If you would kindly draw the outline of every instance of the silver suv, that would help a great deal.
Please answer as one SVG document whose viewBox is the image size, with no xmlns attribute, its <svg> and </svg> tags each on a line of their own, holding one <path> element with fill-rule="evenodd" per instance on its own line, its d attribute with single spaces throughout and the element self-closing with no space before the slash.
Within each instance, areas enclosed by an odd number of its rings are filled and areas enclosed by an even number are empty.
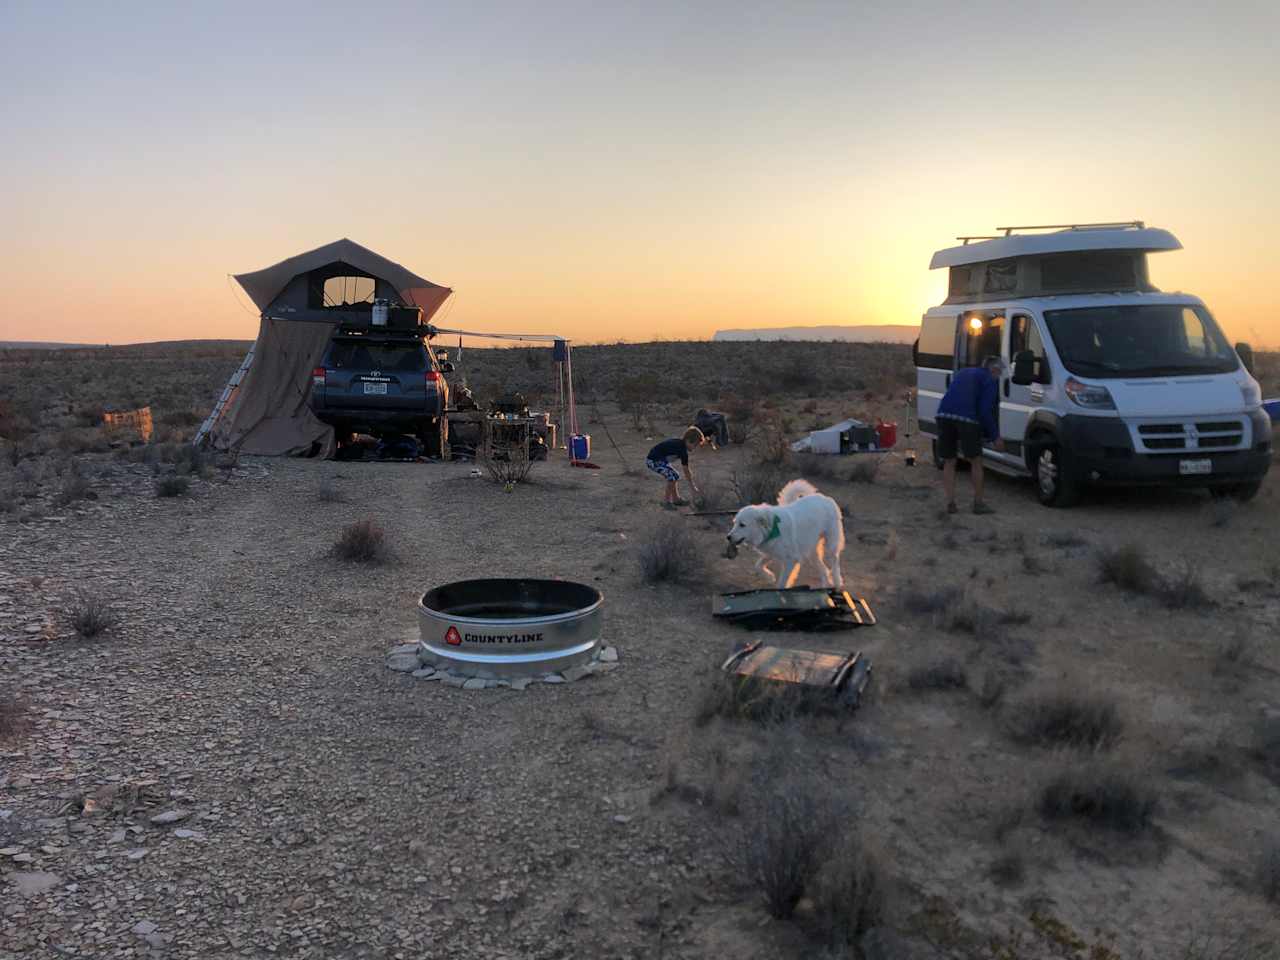
<svg viewBox="0 0 1280 960">
<path fill-rule="evenodd" d="M 448 385 L 443 374 L 453 371 L 452 364 L 439 362 L 421 335 L 405 332 L 338 329 L 329 344 L 321 366 L 314 369 L 309 407 L 321 421 L 333 426 L 340 444 L 358 432 L 381 436 L 412 434 L 422 442 L 424 455 L 441 458 L 447 450 L 448 432 L 445 411 L 448 405 Z"/>
</svg>

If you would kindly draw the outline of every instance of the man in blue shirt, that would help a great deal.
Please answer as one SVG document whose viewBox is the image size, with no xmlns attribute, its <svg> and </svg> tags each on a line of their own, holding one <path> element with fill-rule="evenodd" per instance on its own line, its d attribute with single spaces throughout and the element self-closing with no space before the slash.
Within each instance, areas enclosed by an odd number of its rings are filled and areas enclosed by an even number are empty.
<svg viewBox="0 0 1280 960">
<path fill-rule="evenodd" d="M 1003 371 L 1003 362 L 998 356 L 986 357 L 981 367 L 965 368 L 956 372 L 939 406 L 937 415 L 938 455 L 943 462 L 943 482 L 949 515 L 957 512 L 955 500 L 955 475 L 957 454 L 970 462 L 974 489 L 973 513 L 981 515 L 995 512 L 983 501 L 984 475 L 982 463 L 982 440 L 994 441 L 995 450 L 1005 449 L 998 429 L 998 382 Z"/>
</svg>

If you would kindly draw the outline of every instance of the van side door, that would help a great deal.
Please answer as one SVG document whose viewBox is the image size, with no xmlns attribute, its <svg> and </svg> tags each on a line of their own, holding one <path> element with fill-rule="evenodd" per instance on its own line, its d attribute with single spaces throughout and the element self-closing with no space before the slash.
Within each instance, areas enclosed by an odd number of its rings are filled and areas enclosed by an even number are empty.
<svg viewBox="0 0 1280 960">
<path fill-rule="evenodd" d="M 960 319 L 959 314 L 926 314 L 922 319 L 920 336 L 912 350 L 916 371 L 916 412 L 919 432 L 930 437 L 937 436 L 936 421 L 937 410 L 955 369 Z"/>
<path fill-rule="evenodd" d="M 1044 384 L 1048 383 L 1049 366 L 1045 356 L 1044 340 L 1035 317 L 1028 312 L 1014 312 L 1010 317 L 1006 350 L 1003 355 L 1006 367 L 1000 386 L 1000 429 L 1008 454 L 1025 464 L 1023 445 L 1031 417 L 1043 403 Z M 1033 366 L 1033 383 L 1019 385 L 1012 382 L 1014 358 L 1023 351 L 1031 353 L 1035 359 Z"/>
</svg>

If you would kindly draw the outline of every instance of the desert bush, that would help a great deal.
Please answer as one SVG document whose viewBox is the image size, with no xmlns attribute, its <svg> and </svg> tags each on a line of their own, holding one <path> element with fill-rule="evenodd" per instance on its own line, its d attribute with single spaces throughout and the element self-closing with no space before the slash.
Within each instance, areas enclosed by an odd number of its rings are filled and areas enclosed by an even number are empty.
<svg viewBox="0 0 1280 960">
<path fill-rule="evenodd" d="M 851 482 L 855 483 L 874 484 L 883 461 L 880 456 L 865 456 L 860 458 L 855 457 L 852 463 L 848 477 Z"/>
<path fill-rule="evenodd" d="M 190 491 L 190 477 L 174 474 L 169 474 L 157 479 L 154 485 L 156 496 L 163 498 L 171 498 L 187 495 Z"/>
<path fill-rule="evenodd" d="M 1060 746 L 1099 750 L 1109 749 L 1118 741 L 1125 726 L 1116 701 L 1105 694 L 1079 693 L 1065 688 L 1033 694 L 1011 707 L 1010 725 L 1013 735 L 1021 742 L 1051 747 Z"/>
<path fill-rule="evenodd" d="M 860 830 L 854 828 L 846 830 L 834 846 L 830 848 L 825 860 L 817 870 L 810 895 L 814 905 L 814 919 L 822 936 L 834 948 L 858 945 L 867 931 L 882 924 L 885 916 L 889 891 L 888 877 L 877 854 L 869 846 Z"/>
<path fill-rule="evenodd" d="M 327 503 L 337 503 L 346 502 L 346 497 L 334 481 L 328 478 L 321 480 L 318 489 L 318 498 L 320 502 Z"/>
<path fill-rule="evenodd" d="M 75 632 L 83 639 L 94 639 L 113 629 L 118 624 L 118 617 L 112 604 L 103 597 L 82 594 L 77 596 L 68 612 L 68 619 Z"/>
<path fill-rule="evenodd" d="M 1000 887 L 1015 887 L 1021 885 L 1025 879 L 1026 873 L 1026 864 L 1025 859 L 1021 852 L 1013 849 L 1006 849 L 996 856 L 989 866 L 989 874 L 993 882 Z"/>
<path fill-rule="evenodd" d="M 1280 715 L 1273 715 L 1262 716 L 1254 725 L 1249 752 L 1264 774 L 1274 781 L 1280 784 Z"/>
<path fill-rule="evenodd" d="M 759 419 L 751 439 L 751 444 L 755 458 L 759 463 L 780 466 L 789 463 L 792 453 L 791 447 L 787 435 L 787 428 L 782 419 L 776 415 L 771 414 Z"/>
<path fill-rule="evenodd" d="M 72 465 L 65 476 L 60 490 L 55 499 L 55 505 L 64 506 L 88 498 L 92 492 L 92 485 L 80 468 L 78 464 L 73 461 Z"/>
<path fill-rule="evenodd" d="M 1138 774 L 1114 764 L 1088 762 L 1063 769 L 1049 779 L 1040 790 L 1038 809 L 1043 817 L 1050 820 L 1077 818 L 1098 826 L 1133 835 L 1145 832 L 1150 828 L 1159 804 L 1158 793 L 1148 781 Z"/>
<path fill-rule="evenodd" d="M 495 441 L 492 436 L 486 436 L 477 452 L 477 460 L 490 480 L 501 485 L 509 491 L 517 484 L 527 479 L 532 470 L 534 461 L 530 457 L 527 443 L 522 440 L 518 442 L 509 442 Z"/>
<path fill-rule="evenodd" d="M 1156 592 L 1165 606 L 1171 609 L 1204 609 L 1214 606 L 1215 602 L 1206 589 L 1198 568 L 1188 561 L 1183 560 L 1175 564 L 1172 572 L 1159 580 L 1156 586 Z"/>
<path fill-rule="evenodd" d="M 829 793 L 808 777 L 794 775 L 794 771 L 772 769 L 759 778 L 755 788 L 759 803 L 749 827 L 735 832 L 736 859 L 751 882 L 762 891 L 770 915 L 780 919 L 788 918 L 822 864 L 822 856 L 837 818 Z"/>
<path fill-rule="evenodd" d="M 940 690 L 961 690 L 967 687 L 968 681 L 967 674 L 962 663 L 955 658 L 947 657 L 916 666 L 909 672 L 907 680 L 908 686 L 915 691 Z"/>
<path fill-rule="evenodd" d="M 27 701 L 21 695 L 0 688 L 0 743 L 18 741 L 29 733 L 32 727 L 31 710 Z"/>
<path fill-rule="evenodd" d="M 963 593 L 959 600 L 940 612 L 938 619 L 942 628 L 950 632 L 970 634 L 978 638 L 990 638 L 996 635 L 998 625 L 1002 620 L 1002 613 L 984 604 L 968 593 Z"/>
<path fill-rule="evenodd" d="M 689 521 L 676 517 L 668 517 L 652 526 L 637 544 L 636 553 L 642 578 L 647 583 L 693 584 L 698 581 L 703 571 L 703 564 L 697 541 L 687 525 Z"/>
<path fill-rule="evenodd" d="M 334 555 L 342 561 L 364 563 L 380 563 L 388 559 L 389 553 L 384 530 L 371 519 L 363 519 L 344 526 L 333 548 Z"/>
<path fill-rule="evenodd" d="M 1261 844 L 1257 852 L 1254 869 L 1255 880 L 1259 893 L 1271 902 L 1280 902 L 1280 836 L 1273 835 L 1265 839 Z"/>
<path fill-rule="evenodd" d="M 1135 543 L 1130 543 L 1117 547 L 1104 547 L 1097 552 L 1097 563 L 1099 578 L 1102 583 L 1111 583 L 1127 592 L 1144 594 L 1152 592 L 1157 583 L 1157 574 L 1143 547 Z"/>
<path fill-rule="evenodd" d="M 789 479 L 788 471 L 779 465 L 762 463 L 743 467 L 732 472 L 730 480 L 730 486 L 739 505 L 745 505 L 766 503 L 775 504 L 778 493 Z"/>
<path fill-rule="evenodd" d="M 898 600 L 899 606 L 908 613 L 922 615 L 939 613 L 958 602 L 963 595 L 962 588 L 950 585 L 944 585 L 924 587 L 911 583 L 901 593 Z"/>
</svg>

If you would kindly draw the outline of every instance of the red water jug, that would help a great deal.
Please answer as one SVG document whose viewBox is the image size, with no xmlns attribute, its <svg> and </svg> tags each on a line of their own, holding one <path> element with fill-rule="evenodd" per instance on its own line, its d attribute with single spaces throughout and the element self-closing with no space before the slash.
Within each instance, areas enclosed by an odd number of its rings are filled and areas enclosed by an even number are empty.
<svg viewBox="0 0 1280 960">
<path fill-rule="evenodd" d="M 897 430 L 897 424 L 879 421 L 875 428 L 877 436 L 878 446 L 881 449 L 887 449 L 891 448 L 896 444 Z"/>
</svg>

